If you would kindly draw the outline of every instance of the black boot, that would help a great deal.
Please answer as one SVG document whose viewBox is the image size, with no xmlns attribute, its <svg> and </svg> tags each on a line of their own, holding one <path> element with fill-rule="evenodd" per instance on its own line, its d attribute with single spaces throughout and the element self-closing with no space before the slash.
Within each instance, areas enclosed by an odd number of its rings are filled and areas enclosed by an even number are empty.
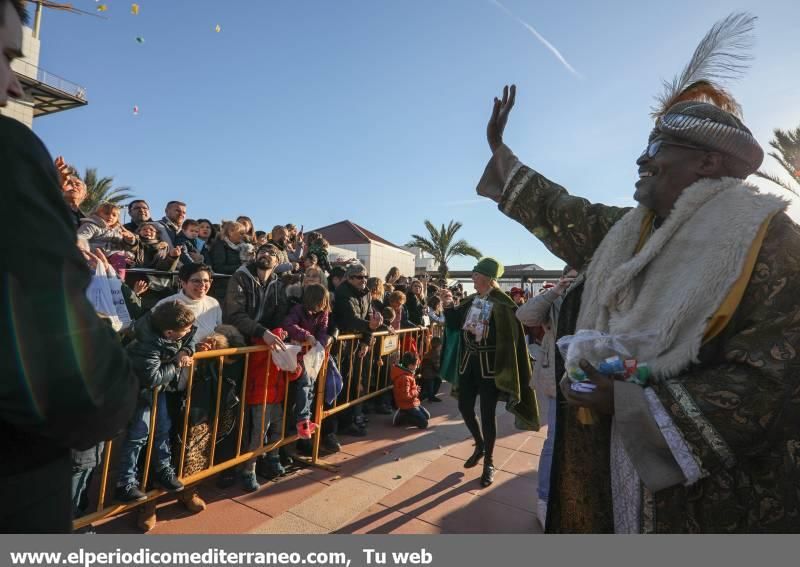
<svg viewBox="0 0 800 567">
<path fill-rule="evenodd" d="M 464 468 L 472 468 L 476 466 L 484 455 L 484 448 L 482 444 L 476 444 L 475 449 L 472 455 L 466 460 L 464 464 Z"/>
<path fill-rule="evenodd" d="M 480 483 L 482 487 L 488 487 L 493 483 L 494 479 L 495 469 L 491 461 L 487 459 L 484 464 L 483 472 L 480 479 Z"/>
</svg>

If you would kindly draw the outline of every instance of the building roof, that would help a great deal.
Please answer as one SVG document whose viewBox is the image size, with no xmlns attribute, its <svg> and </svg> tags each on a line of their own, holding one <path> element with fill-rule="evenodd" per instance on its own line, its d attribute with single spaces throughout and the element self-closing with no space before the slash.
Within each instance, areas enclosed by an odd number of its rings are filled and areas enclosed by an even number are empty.
<svg viewBox="0 0 800 567">
<path fill-rule="evenodd" d="M 540 271 L 545 269 L 536 264 L 530 263 L 532 264 L 527 264 L 505 265 L 504 267 L 507 272 L 536 271 Z"/>
<path fill-rule="evenodd" d="M 315 229 L 314 232 L 318 232 L 332 245 L 361 244 L 368 244 L 372 242 L 377 242 L 397 249 L 407 253 L 412 254 L 406 249 L 398 246 L 363 227 L 348 220 L 344 220 L 321 228 Z"/>
</svg>

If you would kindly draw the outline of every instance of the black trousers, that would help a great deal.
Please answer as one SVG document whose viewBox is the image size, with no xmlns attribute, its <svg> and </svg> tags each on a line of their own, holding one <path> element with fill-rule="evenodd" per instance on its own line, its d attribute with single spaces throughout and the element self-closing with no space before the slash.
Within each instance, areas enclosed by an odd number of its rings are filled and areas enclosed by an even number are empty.
<svg viewBox="0 0 800 567">
<path fill-rule="evenodd" d="M 458 389 L 458 408 L 467 427 L 475 440 L 477 446 L 483 446 L 485 453 L 485 462 L 491 463 L 496 439 L 496 406 L 500 392 L 496 387 L 494 379 L 486 379 L 482 377 L 479 362 L 476 356 L 471 356 L 465 372 L 459 376 Z M 475 403 L 480 397 L 480 411 L 481 417 L 479 426 L 475 411 Z"/>
</svg>

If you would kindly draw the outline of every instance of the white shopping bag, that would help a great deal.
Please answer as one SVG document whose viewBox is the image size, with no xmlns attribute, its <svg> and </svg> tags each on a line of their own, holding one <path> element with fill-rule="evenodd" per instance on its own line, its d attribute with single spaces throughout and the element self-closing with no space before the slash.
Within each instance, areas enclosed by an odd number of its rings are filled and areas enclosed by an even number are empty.
<svg viewBox="0 0 800 567">
<path fill-rule="evenodd" d="M 301 350 L 301 347 L 296 345 L 286 344 L 286 350 L 279 350 L 277 349 L 272 351 L 272 360 L 277 367 L 282 370 L 292 372 L 296 370 L 298 365 L 297 356 Z"/>
<path fill-rule="evenodd" d="M 322 367 L 325 356 L 325 349 L 318 341 L 303 357 L 303 364 L 308 375 L 311 380 L 316 379 Z"/>
<path fill-rule="evenodd" d="M 116 313 L 122 325 L 122 329 L 129 327 L 132 322 L 130 315 L 127 309 L 122 291 L 122 282 L 113 267 L 109 266 L 106 269 L 106 274 L 108 279 L 108 283 Z"/>
<path fill-rule="evenodd" d="M 117 331 L 122 330 L 123 324 L 118 315 L 114 302 L 107 274 L 104 266 L 99 261 L 86 292 L 87 298 L 93 306 L 98 314 L 109 318 L 113 329 Z"/>
</svg>

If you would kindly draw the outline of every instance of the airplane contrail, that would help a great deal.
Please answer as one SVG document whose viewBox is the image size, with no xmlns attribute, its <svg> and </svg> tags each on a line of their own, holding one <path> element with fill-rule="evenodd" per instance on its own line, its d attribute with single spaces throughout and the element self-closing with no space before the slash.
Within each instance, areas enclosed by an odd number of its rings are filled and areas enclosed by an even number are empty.
<svg viewBox="0 0 800 567">
<path fill-rule="evenodd" d="M 554 45 L 553 45 L 546 39 L 532 26 L 517 16 L 497 0 L 487 0 L 491 3 L 495 5 L 507 14 L 516 20 L 533 34 L 535 38 L 554 54 L 555 57 L 574 75 L 579 78 L 583 78 L 582 77 L 563 56 Z"/>
</svg>

